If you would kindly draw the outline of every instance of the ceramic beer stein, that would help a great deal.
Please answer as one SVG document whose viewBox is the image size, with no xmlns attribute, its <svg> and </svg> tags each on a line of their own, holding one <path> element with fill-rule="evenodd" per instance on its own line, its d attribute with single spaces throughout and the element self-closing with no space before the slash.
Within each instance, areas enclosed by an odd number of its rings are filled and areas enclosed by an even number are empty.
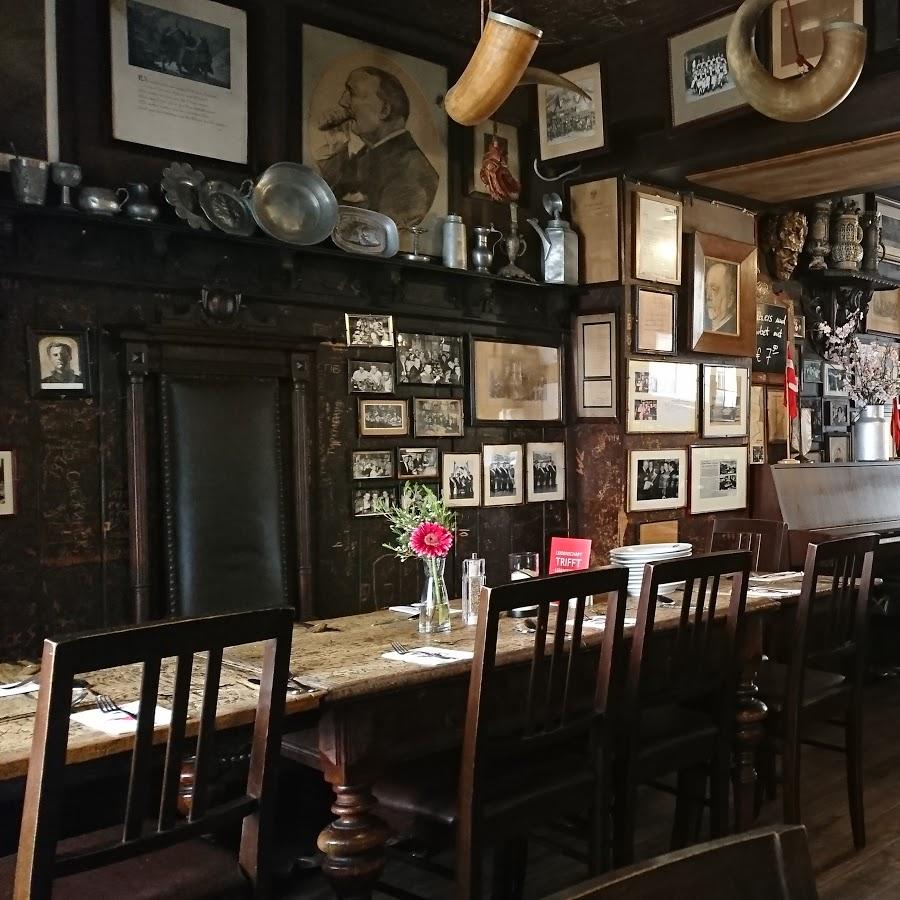
<svg viewBox="0 0 900 900">
<path fill-rule="evenodd" d="M 859 222 L 860 210 L 852 200 L 845 198 L 837 205 L 834 226 L 834 236 L 831 252 L 831 256 L 834 268 L 845 270 L 858 270 L 863 256 L 862 242 L 863 238 L 863 232 Z"/>
</svg>

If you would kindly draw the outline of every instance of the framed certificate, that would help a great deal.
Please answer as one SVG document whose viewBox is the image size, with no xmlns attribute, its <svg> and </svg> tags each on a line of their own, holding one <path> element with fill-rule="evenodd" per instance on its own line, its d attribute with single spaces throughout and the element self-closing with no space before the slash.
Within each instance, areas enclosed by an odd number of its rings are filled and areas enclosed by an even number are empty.
<svg viewBox="0 0 900 900">
<path fill-rule="evenodd" d="M 639 280 L 681 285 L 682 231 L 682 201 L 635 190 L 634 195 L 634 233 L 635 237 L 634 268 L 634 277 Z"/>
<path fill-rule="evenodd" d="M 649 353 L 663 355 L 675 355 L 677 351 L 676 334 L 676 322 L 677 292 L 634 286 L 632 331 L 632 344 L 634 353 Z"/>
</svg>

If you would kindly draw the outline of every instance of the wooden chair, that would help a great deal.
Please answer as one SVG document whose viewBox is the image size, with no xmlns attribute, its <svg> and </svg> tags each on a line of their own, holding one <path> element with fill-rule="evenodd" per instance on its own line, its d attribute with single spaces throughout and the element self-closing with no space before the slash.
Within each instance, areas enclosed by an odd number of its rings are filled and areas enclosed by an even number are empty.
<svg viewBox="0 0 900 900">
<path fill-rule="evenodd" d="M 712 522 L 707 552 L 728 549 L 748 549 L 751 553 L 751 571 L 776 572 L 782 569 L 783 552 L 787 535 L 787 526 L 784 522 L 760 519 L 725 517 L 715 517 Z"/>
<path fill-rule="evenodd" d="M 764 659 L 759 671 L 760 698 L 768 705 L 767 738 L 761 755 L 764 776 L 771 780 L 774 774 L 774 754 L 782 754 L 783 810 L 786 823 L 801 823 L 800 784 L 801 742 L 845 753 L 849 805 L 854 844 L 858 849 L 866 845 L 862 779 L 862 699 L 874 554 L 880 538 L 872 532 L 855 537 L 808 544 L 802 589 L 797 608 L 789 661 L 785 664 Z M 829 722 L 837 718 L 843 722 L 846 742 L 842 747 L 803 737 L 803 732 L 812 722 Z M 830 586 L 825 594 L 817 593 L 818 578 L 825 578 Z"/>
<path fill-rule="evenodd" d="M 714 838 L 727 832 L 730 767 L 736 690 L 740 672 L 738 638 L 744 612 L 751 555 L 747 550 L 721 552 L 646 565 L 622 706 L 622 732 L 617 755 L 615 861 L 620 865 L 633 862 L 638 785 L 678 772 L 678 796 L 672 842 L 675 847 L 685 844 L 704 794 L 706 779 L 710 779 L 710 824 Z M 677 616 L 664 625 L 657 620 L 661 585 L 685 581 Z M 718 596 L 724 577 L 731 576 L 731 587 L 726 596 Z M 714 624 L 718 612 L 724 620 Z"/>
<path fill-rule="evenodd" d="M 485 590 L 479 617 L 461 757 L 443 764 L 429 760 L 412 772 L 408 766 L 377 784 L 374 793 L 387 813 L 399 812 L 429 826 L 438 823 L 456 827 L 456 897 L 481 897 L 486 850 L 492 846 L 501 850 L 494 887 L 511 894 L 519 893 L 524 875 L 527 833 L 550 819 L 588 810 L 589 869 L 594 874 L 605 868 L 609 843 L 612 734 L 606 723 L 614 715 L 624 662 L 624 623 L 628 574 L 625 568 L 605 568 L 516 582 Z M 533 646 L 530 654 L 526 695 L 509 696 L 509 668 L 495 666 L 500 615 L 522 606 L 538 606 Z M 583 652 L 582 615 L 589 595 L 607 595 L 606 620 L 599 656 Z M 570 598 L 577 598 L 569 641 L 566 631 Z M 458 771 L 458 783 L 442 778 L 442 773 Z"/>
<path fill-rule="evenodd" d="M 279 741 L 289 667 L 293 613 L 289 608 L 274 609 L 162 622 L 45 641 L 32 754 L 29 765 L 18 854 L 0 861 L 0 886 L 14 881 L 13 900 L 45 900 L 49 898 L 176 898 L 266 896 L 271 878 L 267 856 L 273 839 L 274 793 L 279 754 Z M 123 826 L 64 841 L 62 854 L 57 847 L 73 681 L 75 674 L 143 662 L 140 699 Z M 216 710 L 224 647 L 265 640 L 265 653 L 246 792 L 241 796 L 213 807 L 208 802 L 210 768 L 214 747 Z M 193 799 L 188 820 L 180 821 L 176 814 L 181 764 L 186 750 L 186 728 L 194 655 L 207 653 L 205 681 L 197 742 Z M 148 823 L 153 786 L 154 722 L 162 659 L 175 657 L 177 664 L 158 811 Z M 243 822 L 239 864 L 229 852 L 197 837 Z"/>
<path fill-rule="evenodd" d="M 794 826 L 759 830 L 720 839 L 655 858 L 554 894 L 547 900 L 673 900 L 678 897 L 693 900 L 817 900 L 818 896 L 804 827 Z"/>
</svg>

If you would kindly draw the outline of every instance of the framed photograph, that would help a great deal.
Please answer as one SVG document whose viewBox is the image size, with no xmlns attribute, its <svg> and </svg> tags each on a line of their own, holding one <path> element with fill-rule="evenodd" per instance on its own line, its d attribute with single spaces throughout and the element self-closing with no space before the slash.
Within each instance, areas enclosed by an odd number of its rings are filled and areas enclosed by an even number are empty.
<svg viewBox="0 0 900 900">
<path fill-rule="evenodd" d="M 373 393 L 378 394 L 389 394 L 394 392 L 394 368 L 393 363 L 363 360 L 348 360 L 348 387 L 351 394 Z"/>
<path fill-rule="evenodd" d="M 526 443 L 527 502 L 543 502 L 564 500 L 566 495 L 566 462 L 564 442 Z"/>
<path fill-rule="evenodd" d="M 833 432 L 835 431 L 842 432 L 847 430 L 850 425 L 850 407 L 849 400 L 824 400 L 824 421 L 825 431 Z"/>
<path fill-rule="evenodd" d="M 404 384 L 451 385 L 464 385 L 462 338 L 457 336 L 400 333 L 396 335 L 398 383 Z"/>
<path fill-rule="evenodd" d="M 797 61 L 797 54 L 791 22 L 791 14 L 795 25 L 799 52 L 815 67 L 822 56 L 824 41 L 824 25 L 833 21 L 855 22 L 860 25 L 864 24 L 863 11 L 863 0 L 791 0 L 791 7 L 789 11 L 787 0 L 776 0 L 771 8 L 771 27 L 772 71 L 776 78 L 788 78 L 801 74 Z"/>
<path fill-rule="evenodd" d="M 394 455 L 392 450 L 375 450 L 373 451 L 353 451 L 352 456 L 352 479 L 359 480 L 386 479 L 395 477 Z"/>
<path fill-rule="evenodd" d="M 734 13 L 729 13 L 678 35 L 671 36 L 668 41 L 672 123 L 675 127 L 724 113 L 746 104 L 730 72 L 726 54 L 726 41 Z"/>
<path fill-rule="evenodd" d="M 402 447 L 397 449 L 398 467 L 398 478 L 403 479 L 434 478 L 439 477 L 438 464 L 438 451 L 436 447 L 424 448 L 412 448 Z"/>
<path fill-rule="evenodd" d="M 632 332 L 633 352 L 638 353 L 649 353 L 663 355 L 675 355 L 677 351 L 676 328 L 677 292 L 646 288 L 635 285 L 634 290 Z"/>
<path fill-rule="evenodd" d="M 849 462 L 851 458 L 850 453 L 850 437 L 848 433 L 841 435 L 826 435 L 826 449 L 828 461 L 833 463 L 842 462 Z"/>
<path fill-rule="evenodd" d="M 524 499 L 522 446 L 517 444 L 506 445 L 483 445 L 482 452 L 483 494 L 483 503 L 484 507 L 522 504 Z"/>
<path fill-rule="evenodd" d="M 628 512 L 638 512 L 680 508 L 686 506 L 688 477 L 687 466 L 687 451 L 683 449 L 659 450 L 630 450 L 628 457 L 629 474 L 628 479 Z"/>
<path fill-rule="evenodd" d="M 569 185 L 569 208 L 572 227 L 580 234 L 579 249 L 579 268 L 582 283 L 587 284 L 618 282 L 621 276 L 622 253 L 620 203 L 620 180 L 616 177 Z"/>
<path fill-rule="evenodd" d="M 31 395 L 46 398 L 88 397 L 92 395 L 88 331 L 79 329 L 39 330 L 27 329 Z"/>
<path fill-rule="evenodd" d="M 616 420 L 617 416 L 617 321 L 615 313 L 599 313 L 575 317 L 573 330 L 576 388 L 576 409 L 579 418 Z"/>
<path fill-rule="evenodd" d="M 767 462 L 766 415 L 766 399 L 765 388 L 760 385 L 750 385 L 749 433 L 749 458 L 750 464 L 763 464 Z"/>
<path fill-rule="evenodd" d="M 848 392 L 844 386 L 843 377 L 843 369 L 836 365 L 825 362 L 823 370 L 823 392 L 825 396 L 842 397 L 848 397 Z"/>
<path fill-rule="evenodd" d="M 352 493 L 353 517 L 369 517 L 381 515 L 375 509 L 376 501 L 396 505 L 398 501 L 398 490 L 396 486 L 379 488 L 372 487 L 354 488 Z"/>
<path fill-rule="evenodd" d="M 795 313 L 793 317 L 793 337 L 795 341 L 801 341 L 805 340 L 806 334 L 806 324 L 805 315 L 799 315 Z"/>
<path fill-rule="evenodd" d="M 699 366 L 695 364 L 629 359 L 627 370 L 627 406 L 626 429 L 627 433 L 693 433 L 697 431 L 698 421 L 698 380 Z"/>
<path fill-rule="evenodd" d="M 801 387 L 805 389 L 810 386 L 814 392 L 818 392 L 818 385 L 823 384 L 823 361 L 819 358 L 811 358 L 805 353 L 802 360 L 801 383 Z"/>
<path fill-rule="evenodd" d="M 511 174 L 521 185 L 522 180 L 519 151 L 518 131 L 516 127 L 489 119 L 472 127 L 472 163 L 469 173 L 468 193 L 472 196 L 486 198 L 490 196 L 486 187 L 481 179 L 481 169 L 483 160 L 495 139 L 499 148 L 501 158 Z"/>
<path fill-rule="evenodd" d="M 691 446 L 691 462 L 690 514 L 719 512 L 746 508 L 747 504 L 747 448 L 743 446 L 724 447 L 718 446 Z"/>
<path fill-rule="evenodd" d="M 865 322 L 865 329 L 867 333 L 881 334 L 896 338 L 900 336 L 900 288 L 886 291 L 875 291 L 870 302 Z"/>
<path fill-rule="evenodd" d="M 17 513 L 16 493 L 16 452 L 11 449 L 1 449 L 0 454 L 0 516 L 11 516 Z"/>
<path fill-rule="evenodd" d="M 817 441 L 821 438 L 823 431 L 823 401 L 816 397 L 804 397 L 800 396 L 798 409 L 801 427 L 807 427 L 809 441 Z"/>
<path fill-rule="evenodd" d="M 361 436 L 404 436 L 409 433 L 408 416 L 408 401 L 404 399 L 359 399 L 359 432 Z"/>
<path fill-rule="evenodd" d="M 743 437 L 748 435 L 748 398 L 750 378 L 749 370 L 743 367 L 703 364 L 703 413 L 702 436 L 707 437 Z"/>
<path fill-rule="evenodd" d="M 415 398 L 413 402 L 414 410 L 414 428 L 416 437 L 459 437 L 463 435 L 463 404 L 461 399 L 437 399 Z"/>
<path fill-rule="evenodd" d="M 112 111 L 113 138 L 246 165 L 248 161 L 247 18 L 246 11 L 208 0 L 110 0 Z"/>
<path fill-rule="evenodd" d="M 442 458 L 442 495 L 448 507 L 477 507 L 481 505 L 482 492 L 481 473 L 481 455 L 477 453 L 443 453 Z"/>
<path fill-rule="evenodd" d="M 348 347 L 394 347 L 393 317 L 389 315 L 358 314 L 345 314 L 346 342 Z"/>
<path fill-rule="evenodd" d="M 408 226 L 419 225 L 426 229 L 419 242 L 419 252 L 439 257 L 441 244 L 441 222 L 447 213 L 448 191 L 447 120 L 441 101 L 447 90 L 447 71 L 443 66 L 310 25 L 302 26 L 302 122 L 297 124 L 303 138 L 303 162 L 315 168 L 333 189 L 339 204 L 350 204 L 385 214 L 399 226 L 401 250 L 413 248 Z"/>
<path fill-rule="evenodd" d="M 562 74 L 566 78 L 581 87 L 592 99 L 559 87 L 538 84 L 538 126 L 540 142 L 540 156 L 543 161 L 585 151 L 602 149 L 605 145 L 605 136 L 600 63 L 595 63 Z"/>
<path fill-rule="evenodd" d="M 562 352 L 560 347 L 521 344 L 481 338 L 472 338 L 471 355 L 473 398 L 472 410 L 473 424 L 499 422 L 535 423 L 562 422 Z"/>
<path fill-rule="evenodd" d="M 756 246 L 697 231 L 693 237 L 693 270 L 690 350 L 701 352 L 753 357 L 756 349 Z"/>
<path fill-rule="evenodd" d="M 401 509 L 406 510 L 411 506 L 412 498 L 404 493 L 404 488 L 407 482 L 402 482 L 399 486 L 399 500 Z M 437 497 L 441 497 L 441 486 L 439 482 L 421 483 L 421 487 L 431 490 Z"/>
<path fill-rule="evenodd" d="M 789 432 L 787 410 L 784 401 L 784 392 L 782 388 L 766 388 L 767 436 L 768 443 L 787 443 Z"/>
<path fill-rule="evenodd" d="M 883 261 L 900 266 L 900 201 L 878 196 L 875 200 L 876 212 L 881 215 L 882 227 L 881 239 L 885 251 Z"/>
<path fill-rule="evenodd" d="M 682 201 L 634 190 L 634 279 L 675 285 L 681 285 L 682 225 Z"/>
</svg>

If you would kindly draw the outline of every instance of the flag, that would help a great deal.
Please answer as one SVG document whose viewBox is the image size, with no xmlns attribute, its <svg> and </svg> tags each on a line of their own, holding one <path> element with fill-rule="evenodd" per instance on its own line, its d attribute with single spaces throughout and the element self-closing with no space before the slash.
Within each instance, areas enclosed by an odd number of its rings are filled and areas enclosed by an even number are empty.
<svg viewBox="0 0 900 900">
<path fill-rule="evenodd" d="M 895 452 L 900 453 L 900 405 L 898 405 L 898 398 L 894 397 L 892 404 L 891 426 L 890 428 L 892 439 L 894 444 Z"/>
<path fill-rule="evenodd" d="M 798 417 L 798 384 L 792 354 L 791 342 L 788 342 L 786 349 L 786 361 L 784 391 L 784 404 L 787 408 L 788 414 L 788 418 L 792 420 Z"/>
</svg>

